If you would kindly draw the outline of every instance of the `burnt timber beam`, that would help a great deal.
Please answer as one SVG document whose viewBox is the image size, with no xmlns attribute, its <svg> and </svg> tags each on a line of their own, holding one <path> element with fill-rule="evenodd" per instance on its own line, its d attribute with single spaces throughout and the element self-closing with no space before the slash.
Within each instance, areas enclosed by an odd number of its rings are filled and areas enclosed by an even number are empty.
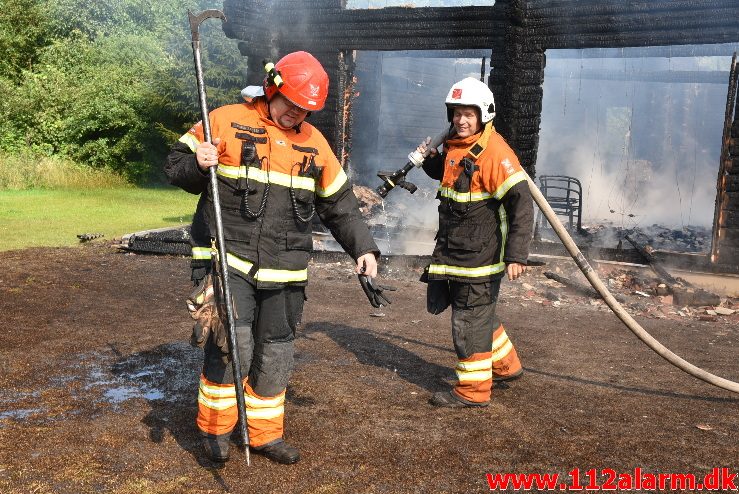
<svg viewBox="0 0 739 494">
<path fill-rule="evenodd" d="M 667 58 L 698 57 L 726 56 L 735 51 L 739 50 L 739 43 L 723 43 L 712 45 L 676 45 L 641 47 L 603 48 L 594 48 L 586 50 L 564 49 L 546 53 L 549 59 L 565 60 L 603 58 L 654 58 L 658 57 Z"/>
</svg>

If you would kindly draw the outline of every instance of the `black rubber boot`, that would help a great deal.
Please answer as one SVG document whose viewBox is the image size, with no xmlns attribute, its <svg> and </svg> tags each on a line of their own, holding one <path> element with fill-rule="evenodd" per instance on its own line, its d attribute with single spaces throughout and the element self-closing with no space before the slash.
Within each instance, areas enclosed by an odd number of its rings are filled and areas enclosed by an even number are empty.
<svg viewBox="0 0 739 494">
<path fill-rule="evenodd" d="M 223 463 L 229 460 L 229 438 L 230 434 L 223 434 L 219 435 L 209 434 L 201 431 L 202 443 L 207 456 L 212 462 Z"/>
<path fill-rule="evenodd" d="M 300 455 L 298 450 L 280 438 L 262 446 L 252 448 L 256 453 L 264 456 L 275 462 L 283 464 L 294 464 L 300 460 Z"/>
<path fill-rule="evenodd" d="M 511 375 L 503 376 L 494 376 L 493 380 L 494 380 L 495 383 L 499 383 L 508 381 L 512 381 L 518 379 L 523 375 L 524 371 L 525 370 L 521 369 L 519 371 Z"/>
<path fill-rule="evenodd" d="M 431 404 L 438 407 L 456 408 L 477 407 L 484 407 L 488 406 L 489 402 L 476 403 L 465 400 L 458 396 L 452 391 L 435 392 L 430 400 Z"/>
</svg>

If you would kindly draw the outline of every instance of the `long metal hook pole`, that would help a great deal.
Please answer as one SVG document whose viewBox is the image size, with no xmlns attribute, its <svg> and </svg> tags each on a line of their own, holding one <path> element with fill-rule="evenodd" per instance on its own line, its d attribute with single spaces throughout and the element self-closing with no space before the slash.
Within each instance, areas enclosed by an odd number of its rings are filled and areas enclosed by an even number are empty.
<svg viewBox="0 0 739 494">
<path fill-rule="evenodd" d="M 246 466 L 250 466 L 249 438 L 247 425 L 245 399 L 239 354 L 238 350 L 232 298 L 229 281 L 227 256 L 219 197 L 216 167 L 209 168 L 210 187 L 216 222 L 216 242 L 224 300 L 227 318 L 227 330 L 229 336 L 230 352 L 238 412 L 238 419 L 245 450 Z M 199 23 L 212 12 L 208 11 L 196 16 L 190 13 L 193 38 L 192 44 L 202 122 L 205 140 L 212 144 L 212 139 L 200 53 L 200 43 L 197 34 L 197 28 L 193 26 L 193 18 Z M 212 15 L 225 19 L 222 13 L 213 11 Z"/>
</svg>

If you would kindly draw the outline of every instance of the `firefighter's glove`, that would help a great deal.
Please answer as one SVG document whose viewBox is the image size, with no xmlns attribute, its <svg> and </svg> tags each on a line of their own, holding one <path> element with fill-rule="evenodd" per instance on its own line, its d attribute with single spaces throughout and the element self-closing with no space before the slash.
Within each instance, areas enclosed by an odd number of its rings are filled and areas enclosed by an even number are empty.
<svg viewBox="0 0 739 494">
<path fill-rule="evenodd" d="M 383 285 L 375 285 L 370 277 L 359 273 L 358 277 L 361 285 L 371 305 L 375 308 L 379 308 L 391 304 L 391 302 L 384 293 L 386 291 L 396 291 L 395 287 Z"/>
<path fill-rule="evenodd" d="M 427 311 L 432 314 L 437 315 L 445 311 L 451 305 L 451 297 L 449 283 L 447 280 L 427 280 Z"/>
<path fill-rule="evenodd" d="M 191 316 L 195 321 L 190 339 L 190 344 L 195 347 L 203 348 L 206 344 L 209 338 L 213 338 L 213 343 L 220 348 L 223 353 L 228 353 L 228 344 L 226 336 L 226 329 L 219 315 L 214 292 L 213 278 L 211 274 L 205 277 L 200 284 L 193 292 L 187 300 L 187 307 Z"/>
</svg>

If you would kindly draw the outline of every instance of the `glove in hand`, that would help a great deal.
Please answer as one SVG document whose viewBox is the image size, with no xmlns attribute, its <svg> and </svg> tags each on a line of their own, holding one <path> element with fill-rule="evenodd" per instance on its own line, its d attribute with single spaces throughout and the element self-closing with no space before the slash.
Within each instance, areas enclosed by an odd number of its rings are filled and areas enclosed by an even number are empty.
<svg viewBox="0 0 739 494">
<path fill-rule="evenodd" d="M 391 304 L 391 302 L 384 293 L 384 291 L 396 291 L 395 287 L 384 285 L 374 285 L 371 278 L 363 274 L 359 274 L 358 277 L 361 285 L 371 305 L 375 308 L 379 308 Z"/>
</svg>

